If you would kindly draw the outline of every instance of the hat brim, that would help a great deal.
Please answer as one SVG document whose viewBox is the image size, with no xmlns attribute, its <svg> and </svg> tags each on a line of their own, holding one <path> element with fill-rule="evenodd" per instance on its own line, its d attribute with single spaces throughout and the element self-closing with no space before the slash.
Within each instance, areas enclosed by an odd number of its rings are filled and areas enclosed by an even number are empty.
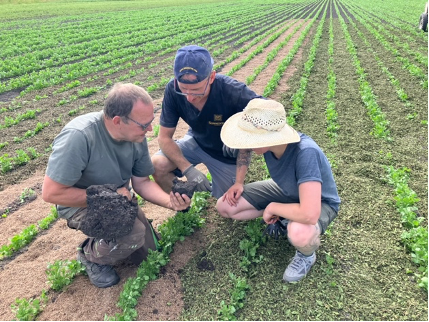
<svg viewBox="0 0 429 322">
<path fill-rule="evenodd" d="M 279 131 L 269 131 L 256 128 L 251 132 L 243 130 L 238 124 L 244 112 L 239 112 L 230 117 L 223 125 L 221 131 L 221 139 L 226 146 L 236 149 L 249 149 L 267 147 L 298 142 L 300 141 L 300 137 L 297 131 L 288 125 L 287 124 Z"/>
</svg>

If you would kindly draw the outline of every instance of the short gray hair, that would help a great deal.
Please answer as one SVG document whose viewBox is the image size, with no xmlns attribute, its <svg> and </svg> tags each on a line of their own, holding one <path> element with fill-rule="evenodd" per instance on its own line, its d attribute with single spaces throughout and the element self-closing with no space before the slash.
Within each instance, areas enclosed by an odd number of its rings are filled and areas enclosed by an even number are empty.
<svg viewBox="0 0 429 322">
<path fill-rule="evenodd" d="M 146 105 L 152 104 L 152 99 L 145 89 L 139 86 L 135 85 L 131 83 L 116 83 L 109 92 L 104 105 L 104 112 L 105 116 L 111 119 L 116 116 L 127 117 L 131 113 L 134 103 L 140 100 Z"/>
</svg>

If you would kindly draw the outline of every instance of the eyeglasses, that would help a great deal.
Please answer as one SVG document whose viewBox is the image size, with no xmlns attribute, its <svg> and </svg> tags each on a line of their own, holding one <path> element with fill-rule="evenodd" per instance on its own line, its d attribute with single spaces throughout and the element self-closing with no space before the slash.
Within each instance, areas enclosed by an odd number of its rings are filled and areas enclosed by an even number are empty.
<svg viewBox="0 0 429 322">
<path fill-rule="evenodd" d="M 126 118 L 140 126 L 143 131 L 144 131 L 150 126 L 153 121 L 155 117 L 149 122 L 145 124 L 142 124 L 134 120 L 127 116 L 126 117 Z"/>
<path fill-rule="evenodd" d="M 204 89 L 203 93 L 199 94 L 189 93 L 183 93 L 177 90 L 178 85 L 177 82 L 178 82 L 177 79 L 174 79 L 174 91 L 179 95 L 186 96 L 200 97 L 204 96 L 208 86 L 210 80 L 210 76 L 209 74 L 206 85 Z"/>
</svg>

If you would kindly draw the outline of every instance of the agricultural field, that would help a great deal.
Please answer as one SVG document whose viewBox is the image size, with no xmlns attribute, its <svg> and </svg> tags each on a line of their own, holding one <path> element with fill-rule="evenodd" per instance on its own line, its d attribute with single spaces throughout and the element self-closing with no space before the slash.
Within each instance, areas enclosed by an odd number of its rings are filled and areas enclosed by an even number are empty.
<svg viewBox="0 0 429 322">
<path fill-rule="evenodd" d="M 428 320 L 428 127 L 428 34 L 416 28 L 426 3 L 422 0 L 318 0 L 96 1 L 0 1 L 0 257 L 0 320 L 379 320 Z M 159 119 L 164 87 L 173 76 L 173 60 L 177 49 L 188 44 L 198 44 L 209 49 L 214 59 L 216 71 L 244 82 L 255 92 L 283 103 L 291 126 L 313 138 L 323 149 L 331 164 L 342 202 L 338 216 L 322 239 L 315 264 L 306 278 L 295 284 L 283 284 L 282 275 L 295 251 L 287 240 L 275 240 L 262 236 L 263 225 L 260 221 L 236 222 L 221 218 L 214 207 L 216 200 L 205 194 L 197 194 L 188 213 L 176 213 L 141 200 L 142 208 L 165 242 L 163 252 L 156 252 L 138 267 L 127 261 L 115 267 L 121 279 L 118 285 L 101 290 L 91 284 L 76 261 L 76 247 L 86 238 L 83 234 L 68 228 L 64 220 L 58 220 L 53 206 L 41 199 L 41 187 L 53 140 L 65 124 L 78 115 L 101 110 L 107 93 L 115 82 L 130 82 L 142 86 L 152 95 L 156 112 L 154 130 L 147 138 L 151 155 L 158 150 L 156 125 Z M 263 159 L 254 156 L 246 181 L 251 182 L 269 177 Z M 188 128 L 180 122 L 176 135 L 181 137 Z"/>
</svg>

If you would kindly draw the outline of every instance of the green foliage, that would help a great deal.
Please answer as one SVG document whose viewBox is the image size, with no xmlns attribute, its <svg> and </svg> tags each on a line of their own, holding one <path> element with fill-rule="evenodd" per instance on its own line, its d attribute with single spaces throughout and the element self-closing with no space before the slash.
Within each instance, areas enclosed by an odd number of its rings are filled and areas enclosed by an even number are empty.
<svg viewBox="0 0 429 322">
<path fill-rule="evenodd" d="M 0 169 L 2 174 L 6 173 L 12 170 L 12 158 L 10 158 L 8 154 L 4 154 L 3 156 L 0 156 L 0 163 L 1 169 Z"/>
<path fill-rule="evenodd" d="M 23 165 L 30 161 L 30 158 L 25 151 L 21 150 L 18 150 L 16 151 L 17 155 L 14 160 L 15 164 L 19 165 Z"/>
<path fill-rule="evenodd" d="M 221 301 L 221 308 L 222 309 L 218 310 L 219 319 L 223 321 L 237 321 L 235 314 L 237 310 L 243 307 L 243 302 L 246 296 L 246 293 L 250 288 L 245 278 L 236 277 L 233 273 L 229 273 L 229 275 L 234 284 L 233 288 L 230 292 L 231 296 L 229 305 L 226 304 L 225 301 Z"/>
<path fill-rule="evenodd" d="M 396 206 L 401 215 L 401 220 L 403 224 L 409 230 L 402 233 L 402 241 L 407 247 L 411 254 L 412 259 L 419 267 L 420 274 L 416 274 L 419 279 L 419 286 L 423 288 L 427 291 L 428 287 L 428 229 L 420 225 L 423 220 L 423 217 L 417 217 L 417 212 L 418 208 L 415 206 L 419 199 L 414 191 L 409 187 L 407 183 L 409 176 L 411 170 L 405 167 L 401 169 L 396 169 L 392 166 L 384 166 L 388 174 L 388 182 L 395 187 L 395 194 L 394 199 L 396 203 Z"/>
<path fill-rule="evenodd" d="M 44 98 L 47 98 L 49 96 L 45 95 L 41 96 L 39 95 L 35 95 L 34 101 L 38 101 Z"/>
<path fill-rule="evenodd" d="M 427 227 L 417 226 L 419 227 L 414 227 L 409 230 L 402 233 L 401 237 L 403 241 L 407 246 L 411 254 L 412 261 L 419 266 L 419 274 L 416 274 L 419 279 L 419 286 L 428 291 L 428 231 Z"/>
<path fill-rule="evenodd" d="M 36 113 L 38 113 L 41 111 L 38 109 L 36 110 L 29 110 L 24 113 L 18 115 L 15 119 L 7 116 L 4 118 L 4 122 L 3 125 L 0 125 L 0 128 L 7 128 L 15 125 L 19 123 L 24 120 L 30 119 L 34 119 L 36 117 Z"/>
<path fill-rule="evenodd" d="M 262 255 L 257 256 L 257 250 L 262 243 L 263 245 L 266 241 L 266 237 L 263 233 L 263 227 L 260 218 L 249 221 L 245 229 L 247 234 L 250 239 L 242 239 L 239 245 L 240 249 L 244 251 L 244 255 L 241 262 L 240 261 L 240 266 L 244 271 L 248 271 L 248 267 L 253 263 L 260 263 L 263 259 Z"/>
<path fill-rule="evenodd" d="M 76 260 L 68 260 L 64 261 L 58 260 L 53 263 L 48 263 L 47 267 L 46 272 L 48 283 L 53 290 L 59 291 L 72 282 L 75 276 L 84 272 L 85 272 L 85 267 L 81 263 Z"/>
<path fill-rule="evenodd" d="M 10 257 L 13 253 L 19 250 L 23 247 L 27 245 L 35 238 L 39 231 L 35 224 L 32 224 L 27 227 L 23 229 L 21 233 L 14 236 L 10 240 L 10 244 L 1 246 L 0 249 L 0 260 L 6 257 Z M 38 222 L 41 229 L 46 229 L 49 224 L 58 217 L 55 207 L 51 207 L 51 212 L 46 218 L 41 220 Z"/>
<path fill-rule="evenodd" d="M 85 88 L 81 90 L 78 90 L 78 96 L 81 97 L 87 97 L 92 95 L 96 93 L 100 89 L 92 87 L 90 88 Z"/>
<path fill-rule="evenodd" d="M 41 312 L 43 307 L 47 302 L 48 299 L 46 295 L 46 291 L 44 289 L 39 299 L 33 299 L 29 300 L 25 299 L 16 299 L 14 304 L 11 305 L 12 310 L 17 320 L 22 321 L 35 321 L 37 315 Z"/>
<path fill-rule="evenodd" d="M 73 81 L 67 84 L 57 91 L 55 92 L 58 93 L 64 92 L 66 91 L 73 88 L 77 87 L 81 85 L 81 82 L 78 80 L 74 80 L 76 81 Z"/>
<path fill-rule="evenodd" d="M 68 114 L 70 116 L 72 116 L 78 113 L 78 109 L 73 109 L 69 111 Z"/>
<path fill-rule="evenodd" d="M 20 202 L 23 203 L 28 199 L 31 198 L 36 195 L 35 191 L 33 189 L 29 188 L 25 188 L 23 192 L 21 193 L 20 198 Z"/>
<path fill-rule="evenodd" d="M 48 229 L 50 224 L 55 221 L 58 217 L 58 214 L 56 209 L 55 206 L 52 206 L 51 209 L 50 214 L 44 218 L 38 221 L 38 224 L 39 228 L 44 230 Z"/>
<path fill-rule="evenodd" d="M 184 240 L 184 237 L 193 233 L 195 227 L 201 227 L 204 222 L 204 219 L 200 217 L 200 213 L 205 206 L 207 193 L 198 192 L 193 195 L 193 201 L 190 210 L 186 212 L 177 212 L 175 216 L 167 219 L 165 222 L 160 225 L 158 229 L 162 237 L 160 243 L 164 253 L 167 255 L 171 253 L 176 242 Z"/>
<path fill-rule="evenodd" d="M 154 137 L 158 137 L 159 133 L 160 126 L 161 125 L 157 124 L 153 126 L 153 133 Z"/>
<path fill-rule="evenodd" d="M 23 229 L 21 233 L 14 236 L 10 239 L 10 244 L 1 246 L 0 251 L 0 259 L 11 256 L 14 252 L 20 249 L 28 244 L 34 239 L 38 232 L 36 225 L 33 224 Z"/>
<path fill-rule="evenodd" d="M 138 200 L 138 204 L 141 208 L 145 203 L 145 201 L 140 195 L 136 194 L 137 202 Z"/>
</svg>

